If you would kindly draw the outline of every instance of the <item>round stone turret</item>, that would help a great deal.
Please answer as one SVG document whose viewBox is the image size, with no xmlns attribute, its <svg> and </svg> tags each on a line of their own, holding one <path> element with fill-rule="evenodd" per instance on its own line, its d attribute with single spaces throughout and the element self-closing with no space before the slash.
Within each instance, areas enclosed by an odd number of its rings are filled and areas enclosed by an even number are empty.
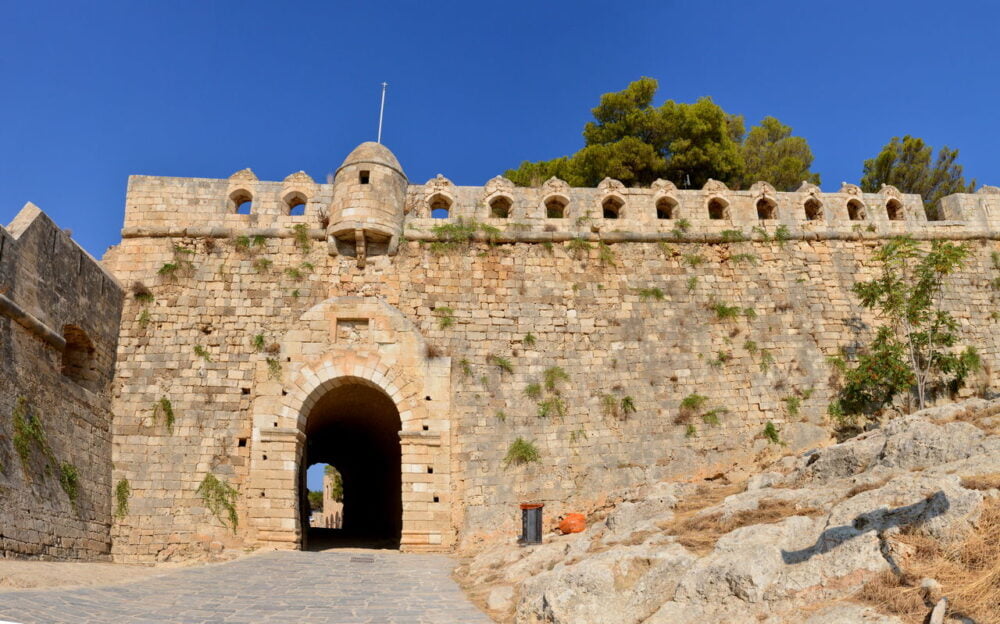
<svg viewBox="0 0 1000 624">
<path fill-rule="evenodd" d="M 402 232 L 407 184 L 407 179 L 394 155 L 383 145 L 373 142 L 364 142 L 352 151 L 337 170 L 334 177 L 333 201 L 330 210 L 330 221 L 327 233 L 331 254 L 357 255 L 359 267 L 363 265 L 365 256 L 395 253 Z"/>
</svg>

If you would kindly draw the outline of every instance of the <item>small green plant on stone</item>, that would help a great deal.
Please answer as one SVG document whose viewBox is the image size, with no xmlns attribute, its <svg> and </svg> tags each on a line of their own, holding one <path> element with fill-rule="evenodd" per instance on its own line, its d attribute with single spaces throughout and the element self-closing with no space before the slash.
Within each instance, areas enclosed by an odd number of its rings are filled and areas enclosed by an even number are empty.
<svg viewBox="0 0 1000 624">
<path fill-rule="evenodd" d="M 509 445 L 504 461 L 504 465 L 522 465 L 539 461 L 539 451 L 532 441 L 528 441 L 520 436 Z"/>
<path fill-rule="evenodd" d="M 735 254 L 730 257 L 730 260 L 735 263 L 744 263 L 749 264 L 753 266 L 757 265 L 759 261 L 759 257 L 753 254 L 749 253 L 738 253 L 740 254 Z"/>
<path fill-rule="evenodd" d="M 784 397 L 781 399 L 785 404 L 788 415 L 793 418 L 799 415 L 802 397 L 792 395 Z"/>
<path fill-rule="evenodd" d="M 567 242 L 567 249 L 576 257 L 578 257 L 591 249 L 591 244 L 581 238 L 574 238 Z"/>
<path fill-rule="evenodd" d="M 636 413 L 636 409 L 633 398 L 627 395 L 622 398 L 620 404 L 622 413 L 626 418 L 628 414 Z"/>
<path fill-rule="evenodd" d="M 123 518 L 128 514 L 129 504 L 129 499 L 131 495 L 131 490 L 129 481 L 123 478 L 116 484 L 115 491 L 115 508 L 114 515 L 118 518 Z"/>
<path fill-rule="evenodd" d="M 661 302 L 665 297 L 664 292 L 660 288 L 654 287 L 650 288 L 641 288 L 637 291 L 641 300 L 645 301 L 650 299 L 654 299 Z"/>
<path fill-rule="evenodd" d="M 674 421 L 679 424 L 687 422 L 700 411 L 707 401 L 709 397 L 695 393 L 691 393 L 680 402 L 678 418 Z"/>
<path fill-rule="evenodd" d="M 698 282 L 698 276 L 691 276 L 687 278 L 686 283 L 687 290 L 690 294 L 697 288 Z"/>
<path fill-rule="evenodd" d="M 685 437 L 689 438 L 693 438 L 697 435 L 697 431 L 694 425 L 690 423 L 686 425 Z"/>
<path fill-rule="evenodd" d="M 667 256 L 672 256 L 676 254 L 676 250 L 673 246 L 668 243 L 664 241 L 659 241 L 657 244 L 661 252 L 662 253 Z"/>
<path fill-rule="evenodd" d="M 132 290 L 133 298 L 141 303 L 148 304 L 153 302 L 155 298 L 151 290 L 142 282 L 137 281 L 132 283 Z"/>
<path fill-rule="evenodd" d="M 720 422 L 719 416 L 727 412 L 726 408 L 715 408 L 708 411 L 701 415 L 701 418 L 704 423 L 711 426 L 718 426 Z"/>
<path fill-rule="evenodd" d="M 537 400 L 541 397 L 542 393 L 542 389 L 540 384 L 536 383 L 531 383 L 526 386 L 524 390 L 525 395 L 529 398 L 533 400 Z"/>
<path fill-rule="evenodd" d="M 151 321 L 151 316 L 149 313 L 148 309 L 143 309 L 139 316 L 137 320 L 140 328 L 144 329 L 147 328 Z"/>
<path fill-rule="evenodd" d="M 507 416 L 505 412 L 501 410 L 497 410 L 495 415 L 497 419 L 501 422 L 505 422 L 507 418 Z"/>
<path fill-rule="evenodd" d="M 300 290 L 298 289 L 296 289 L 291 292 L 291 296 L 294 298 L 299 298 L 300 296 Z"/>
<path fill-rule="evenodd" d="M 258 334 L 253 337 L 252 341 L 252 345 L 255 351 L 259 353 L 264 350 L 266 343 L 266 337 L 262 334 Z"/>
<path fill-rule="evenodd" d="M 280 360 L 276 358 L 266 358 L 266 362 L 268 367 L 269 378 L 276 380 L 280 380 L 282 372 L 282 366 Z"/>
<path fill-rule="evenodd" d="M 60 464 L 59 477 L 60 485 L 69 498 L 72 505 L 75 509 L 79 495 L 79 475 L 75 466 L 67 461 Z"/>
<path fill-rule="evenodd" d="M 292 228 L 294 240 L 296 245 L 304 255 L 310 252 L 312 244 L 310 239 L 309 228 L 307 224 L 296 224 Z"/>
<path fill-rule="evenodd" d="M 13 428 L 13 444 L 20 460 L 26 476 L 29 472 L 29 464 L 33 448 L 37 448 L 50 463 L 54 463 L 54 459 L 46 438 L 45 431 L 39 418 L 30 407 L 25 397 L 18 397 L 12 414 Z M 51 468 L 47 467 L 46 472 Z"/>
<path fill-rule="evenodd" d="M 618 419 L 619 415 L 619 402 L 616 396 L 612 394 L 604 394 L 601 399 L 602 409 L 606 417 Z"/>
<path fill-rule="evenodd" d="M 744 350 L 746 350 L 749 355 L 754 356 L 758 353 L 758 344 L 754 341 L 750 339 L 746 339 L 743 345 Z"/>
<path fill-rule="evenodd" d="M 705 263 L 706 259 L 702 255 L 697 253 L 691 254 L 685 254 L 683 257 L 683 262 L 689 266 L 695 268 Z"/>
<path fill-rule="evenodd" d="M 495 245 L 501 234 L 501 230 L 491 225 L 485 224 L 480 224 L 479 229 L 484 235 L 488 245 Z"/>
<path fill-rule="evenodd" d="M 265 247 L 267 240 L 265 236 L 261 235 L 256 235 L 251 238 L 251 246 L 255 248 L 261 247 Z"/>
<path fill-rule="evenodd" d="M 473 373 L 472 367 L 467 359 L 462 358 L 459 363 L 461 369 L 464 377 L 470 377 Z"/>
<path fill-rule="evenodd" d="M 674 228 L 672 231 L 673 236 L 677 239 L 682 239 L 689 230 L 691 226 L 690 221 L 686 219 L 682 218 L 683 219 L 678 219 Z"/>
<path fill-rule="evenodd" d="M 232 241 L 234 247 L 238 252 L 243 253 L 249 252 L 251 248 L 251 242 L 249 237 L 244 235 L 235 237 Z"/>
<path fill-rule="evenodd" d="M 529 331 L 523 338 L 522 343 L 526 346 L 535 346 L 536 342 L 535 336 Z"/>
<path fill-rule="evenodd" d="M 209 353 L 205 348 L 200 345 L 195 345 L 193 349 L 195 355 L 204 359 L 205 362 L 212 362 L 211 357 Z"/>
<path fill-rule="evenodd" d="M 285 274 L 293 280 L 295 281 L 299 281 L 304 277 L 300 269 L 291 267 L 285 269 Z"/>
<path fill-rule="evenodd" d="M 238 517 L 235 505 L 238 493 L 234 488 L 224 481 L 220 480 L 211 473 L 207 473 L 197 490 L 209 511 L 225 526 L 229 527 L 235 535 L 238 523 Z"/>
<path fill-rule="evenodd" d="M 272 261 L 266 258 L 256 258 L 252 263 L 253 268 L 257 273 L 261 274 L 268 273 L 273 263 Z"/>
<path fill-rule="evenodd" d="M 759 368 L 762 373 L 767 373 L 774 362 L 774 358 L 770 351 L 766 350 L 761 350 L 759 364 Z"/>
<path fill-rule="evenodd" d="M 725 351 L 719 351 L 714 359 L 709 361 L 709 365 L 714 368 L 722 368 L 726 363 L 732 359 L 732 353 Z"/>
<path fill-rule="evenodd" d="M 752 233 L 759 235 L 760 239 L 764 242 L 770 242 L 771 238 L 768 232 L 763 228 L 758 226 L 752 227 Z"/>
<path fill-rule="evenodd" d="M 551 396 L 545 400 L 539 403 L 538 410 L 538 417 L 542 418 L 546 418 L 550 416 L 557 416 L 561 418 L 565 416 L 566 410 L 566 406 L 562 398 L 556 395 L 557 396 Z"/>
<path fill-rule="evenodd" d="M 757 314 L 754 308 L 748 308 L 743 308 L 743 316 L 749 320 L 753 320 L 757 318 Z"/>
<path fill-rule="evenodd" d="M 613 267 L 616 266 L 616 258 L 610 246 L 603 242 L 598 243 L 598 257 L 602 266 L 609 266 Z"/>
<path fill-rule="evenodd" d="M 782 224 L 777 227 L 775 231 L 774 238 L 779 244 L 780 246 L 784 246 L 785 242 L 787 242 L 791 237 L 790 231 L 786 225 Z"/>
<path fill-rule="evenodd" d="M 739 230 L 725 230 L 721 232 L 721 238 L 722 242 L 727 243 L 743 242 L 746 238 L 743 232 Z"/>
<path fill-rule="evenodd" d="M 446 306 L 439 306 L 434 310 L 438 318 L 440 327 L 443 329 L 453 326 L 455 322 L 454 310 L 450 307 Z"/>
<path fill-rule="evenodd" d="M 560 382 L 568 381 L 569 377 L 567 373 L 559 366 L 553 366 L 546 369 L 543 374 L 545 388 L 552 392 L 558 392 L 557 387 Z"/>
<path fill-rule="evenodd" d="M 175 414 L 170 399 L 165 396 L 159 399 L 153 406 L 153 416 L 154 422 L 158 422 L 161 415 L 162 416 L 166 427 L 169 432 L 172 432 L 175 421 Z"/>
<path fill-rule="evenodd" d="M 513 373 L 513 366 L 510 360 L 504 357 L 497 355 L 491 355 L 489 358 L 490 363 L 498 367 L 501 371 L 509 374 Z"/>
<path fill-rule="evenodd" d="M 763 437 L 773 444 L 784 445 L 784 443 L 780 437 L 780 430 L 770 421 L 768 421 L 765 426 L 762 432 Z"/>
<path fill-rule="evenodd" d="M 731 320 L 736 318 L 741 314 L 742 310 L 739 306 L 730 306 L 720 302 L 712 302 L 709 307 L 715 313 L 717 320 Z"/>
<path fill-rule="evenodd" d="M 570 443 L 575 443 L 581 439 L 585 440 L 589 438 L 586 432 L 583 428 L 579 429 L 575 430 L 570 433 Z"/>
<path fill-rule="evenodd" d="M 157 270 L 158 275 L 165 277 L 174 277 L 179 269 L 179 265 L 176 263 L 166 263 L 159 268 L 158 272 Z"/>
</svg>

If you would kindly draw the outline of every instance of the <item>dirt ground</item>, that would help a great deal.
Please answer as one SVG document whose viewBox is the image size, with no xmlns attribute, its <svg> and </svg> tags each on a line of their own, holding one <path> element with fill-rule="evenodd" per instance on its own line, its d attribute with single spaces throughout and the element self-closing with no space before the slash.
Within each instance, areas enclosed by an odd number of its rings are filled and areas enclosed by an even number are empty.
<svg viewBox="0 0 1000 624">
<path fill-rule="evenodd" d="M 171 563 L 149 566 L 94 562 L 45 561 L 6 559 L 0 558 L 0 591 L 56 587 L 67 588 L 124 583 L 142 579 L 187 566 Z"/>
</svg>

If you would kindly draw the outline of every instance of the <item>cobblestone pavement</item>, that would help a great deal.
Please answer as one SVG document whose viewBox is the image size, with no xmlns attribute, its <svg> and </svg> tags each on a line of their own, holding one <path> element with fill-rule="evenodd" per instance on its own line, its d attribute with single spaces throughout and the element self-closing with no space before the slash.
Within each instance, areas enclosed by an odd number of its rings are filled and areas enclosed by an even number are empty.
<svg viewBox="0 0 1000 624">
<path fill-rule="evenodd" d="M 175 570 L 126 584 L 68 589 L 0 591 L 0 619 L 26 624 L 73 623 L 79 624 L 144 623 L 268 623 L 489 624 L 491 620 L 469 602 L 450 575 L 455 562 L 446 556 L 406 554 L 387 552 L 308 552 L 286 551 L 254 555 L 232 562 Z"/>
</svg>

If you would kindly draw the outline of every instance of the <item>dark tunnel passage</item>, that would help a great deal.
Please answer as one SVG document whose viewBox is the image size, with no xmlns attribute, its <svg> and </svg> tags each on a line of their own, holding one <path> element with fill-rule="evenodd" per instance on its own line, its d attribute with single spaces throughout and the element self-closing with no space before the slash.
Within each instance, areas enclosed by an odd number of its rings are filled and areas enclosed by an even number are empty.
<svg viewBox="0 0 1000 624">
<path fill-rule="evenodd" d="M 399 435 L 401 424 L 399 413 L 393 401 L 380 390 L 359 382 L 341 385 L 331 390 L 319 400 L 308 416 L 306 427 L 305 456 L 300 466 L 300 507 L 305 548 L 314 549 L 341 545 L 398 548 L 402 530 L 401 453 Z M 309 528 L 309 507 L 305 477 L 307 467 L 317 463 L 334 465 L 341 474 L 343 482 L 343 524 L 341 529 Z"/>
</svg>

